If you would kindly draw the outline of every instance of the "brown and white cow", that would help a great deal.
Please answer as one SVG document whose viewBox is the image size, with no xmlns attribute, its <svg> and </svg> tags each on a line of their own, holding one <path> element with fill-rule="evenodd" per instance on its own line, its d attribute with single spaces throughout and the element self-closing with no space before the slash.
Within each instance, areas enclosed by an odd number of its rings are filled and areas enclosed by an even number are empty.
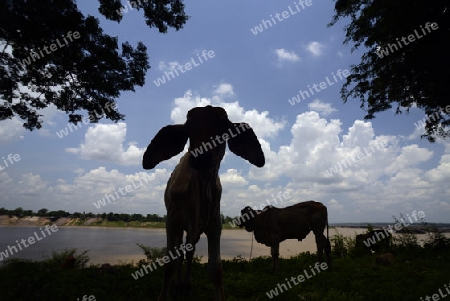
<svg viewBox="0 0 450 301">
<path fill-rule="evenodd" d="M 186 231 L 186 245 L 195 246 L 189 251 L 186 247 L 187 273 L 184 286 L 190 293 L 191 285 L 191 266 L 196 244 L 199 240 L 202 233 L 206 233 L 208 245 L 208 270 L 216 289 L 217 297 L 220 301 L 225 300 L 222 285 L 222 274 L 220 250 L 220 239 L 222 227 L 220 211 L 220 202 L 222 189 L 218 173 L 221 161 L 225 153 L 227 144 L 231 152 L 247 160 L 257 167 L 262 167 L 265 163 L 265 158 L 258 140 L 252 128 L 247 123 L 232 123 L 228 118 L 226 111 L 219 107 L 206 106 L 193 108 L 187 114 L 187 121 L 183 124 L 165 126 L 158 132 L 149 145 L 143 157 L 143 169 L 152 169 L 160 162 L 168 159 L 183 151 L 185 145 L 189 139 L 189 150 L 180 160 L 168 181 L 164 196 L 167 213 L 166 231 L 167 235 L 167 252 L 175 253 L 182 248 L 183 240 L 183 231 Z M 159 301 L 166 300 L 168 296 L 168 288 L 174 271 L 177 267 L 180 284 L 180 270 L 183 258 L 177 258 L 164 265 L 164 279 Z"/>
<path fill-rule="evenodd" d="M 241 215 L 239 219 L 239 227 L 244 227 L 249 232 L 254 232 L 256 241 L 267 246 L 271 247 L 271 253 L 273 260 L 272 274 L 278 269 L 279 244 L 286 239 L 297 239 L 301 241 L 308 235 L 311 230 L 314 233 L 318 251 L 319 261 L 322 261 L 322 253 L 325 251 L 329 267 L 331 263 L 330 259 L 331 247 L 328 237 L 328 219 L 327 208 L 322 203 L 313 201 L 302 202 L 285 208 L 278 208 L 271 206 L 267 206 L 262 210 L 255 210 L 248 206 L 241 210 Z M 324 232 L 325 226 L 327 229 L 327 237 L 325 237 Z"/>
</svg>

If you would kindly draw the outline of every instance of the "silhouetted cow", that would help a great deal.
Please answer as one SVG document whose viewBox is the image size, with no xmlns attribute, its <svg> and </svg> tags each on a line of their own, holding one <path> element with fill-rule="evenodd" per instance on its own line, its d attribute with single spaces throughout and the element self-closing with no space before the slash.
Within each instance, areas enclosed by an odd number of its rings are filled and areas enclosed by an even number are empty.
<svg viewBox="0 0 450 301">
<path fill-rule="evenodd" d="M 191 282 L 191 267 L 196 244 L 199 240 L 202 233 L 206 234 L 208 242 L 208 269 L 215 286 L 219 300 L 225 300 L 222 285 L 222 272 L 220 250 L 220 240 L 222 225 L 220 211 L 220 202 L 222 190 L 218 173 L 221 161 L 225 153 L 227 143 L 231 152 L 247 160 L 258 167 L 262 167 L 265 163 L 265 158 L 258 140 L 252 128 L 247 123 L 232 123 L 228 118 L 226 111 L 219 107 L 206 106 L 191 109 L 187 114 L 187 120 L 185 124 L 169 125 L 162 128 L 152 140 L 143 156 L 143 169 L 152 169 L 160 162 L 168 159 L 180 153 L 189 139 L 189 151 L 182 157 L 172 173 L 167 185 L 164 196 L 167 213 L 166 231 L 167 235 L 167 252 L 174 254 L 181 248 L 183 237 L 183 231 L 186 231 L 186 245 L 191 244 L 194 249 L 186 250 L 187 266 L 186 287 L 190 292 Z M 176 267 L 180 270 L 184 255 L 179 257 L 165 264 L 164 278 L 161 293 L 159 297 L 160 301 L 166 300 L 168 295 L 168 288 L 171 278 Z"/>
<path fill-rule="evenodd" d="M 328 237 L 328 223 L 327 208 L 322 203 L 313 201 L 302 202 L 285 208 L 278 208 L 271 206 L 267 206 L 262 210 L 255 210 L 249 207 L 245 207 L 241 212 L 241 216 L 239 219 L 239 226 L 244 227 L 249 232 L 254 231 L 256 241 L 270 247 L 273 260 L 273 265 L 272 272 L 274 273 L 278 267 L 279 247 L 280 242 L 289 239 L 297 239 L 301 242 L 312 230 L 314 234 L 317 246 L 319 261 L 322 261 L 322 253 L 325 251 L 329 267 L 331 263 L 330 252 L 331 254 L 331 246 Z M 326 226 L 327 228 L 327 238 L 323 233 Z"/>
</svg>

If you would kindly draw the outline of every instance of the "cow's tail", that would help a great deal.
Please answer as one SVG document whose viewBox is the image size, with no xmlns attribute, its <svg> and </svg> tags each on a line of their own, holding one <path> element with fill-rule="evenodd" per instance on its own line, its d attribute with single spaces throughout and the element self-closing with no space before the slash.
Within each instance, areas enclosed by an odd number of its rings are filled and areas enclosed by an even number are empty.
<svg viewBox="0 0 450 301">
<path fill-rule="evenodd" d="M 326 227 L 327 225 L 327 236 L 325 250 L 326 255 L 329 267 L 331 264 L 331 244 L 329 238 L 329 231 L 328 216 L 328 212 L 327 215 L 327 222 Z"/>
<path fill-rule="evenodd" d="M 331 253 L 331 244 L 329 238 L 329 230 L 328 217 L 327 220 L 327 240 L 326 251 L 330 253 Z"/>
</svg>

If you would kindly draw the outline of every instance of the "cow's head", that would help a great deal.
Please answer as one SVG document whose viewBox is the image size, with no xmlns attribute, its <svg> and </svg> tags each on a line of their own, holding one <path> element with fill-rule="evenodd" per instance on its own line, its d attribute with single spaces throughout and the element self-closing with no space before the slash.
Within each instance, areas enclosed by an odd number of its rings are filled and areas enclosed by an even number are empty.
<svg viewBox="0 0 450 301">
<path fill-rule="evenodd" d="M 254 217 L 261 212 L 258 211 L 260 210 L 255 210 L 248 206 L 241 210 L 241 216 L 240 216 L 238 221 L 238 225 L 240 228 L 245 227 L 246 231 L 250 232 L 254 231 Z"/>
<path fill-rule="evenodd" d="M 188 139 L 189 140 L 190 162 L 191 167 L 198 170 L 208 170 L 215 167 L 219 164 L 225 153 L 226 143 L 231 152 L 247 160 L 254 165 L 261 168 L 265 163 L 265 158 L 258 140 L 252 128 L 247 123 L 233 123 L 229 120 L 226 112 L 223 108 L 219 107 L 206 106 L 193 108 L 187 114 L 187 121 L 183 124 L 165 126 L 158 132 L 149 145 L 143 157 L 143 169 L 152 169 L 161 161 L 169 159 L 182 151 Z"/>
</svg>

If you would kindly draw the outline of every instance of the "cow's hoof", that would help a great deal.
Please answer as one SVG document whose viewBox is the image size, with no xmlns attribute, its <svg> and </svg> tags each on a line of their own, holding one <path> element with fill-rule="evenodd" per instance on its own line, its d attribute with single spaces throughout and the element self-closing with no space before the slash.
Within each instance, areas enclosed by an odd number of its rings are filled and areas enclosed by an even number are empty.
<svg viewBox="0 0 450 301">
<path fill-rule="evenodd" d="M 394 255 L 391 253 L 384 253 L 386 254 L 382 254 L 376 257 L 375 262 L 376 264 L 381 265 L 390 265 L 394 264 L 396 260 L 395 259 Z"/>
<path fill-rule="evenodd" d="M 192 290 L 187 290 L 184 292 L 184 296 L 191 297 L 193 295 Z"/>
<path fill-rule="evenodd" d="M 173 292 L 173 296 L 176 297 L 186 297 L 186 296 L 190 297 L 193 295 L 191 285 L 188 283 L 182 282 L 180 282 L 176 284 L 175 289 Z"/>
<path fill-rule="evenodd" d="M 192 288 L 192 287 L 191 283 L 186 283 L 185 286 L 184 293 L 185 291 L 185 296 L 189 296 L 189 297 L 193 295 Z"/>
<path fill-rule="evenodd" d="M 184 287 L 183 283 L 179 282 L 177 283 L 176 284 L 174 290 L 172 292 L 172 296 L 174 297 L 178 297 L 183 296 L 183 293 Z"/>
</svg>

